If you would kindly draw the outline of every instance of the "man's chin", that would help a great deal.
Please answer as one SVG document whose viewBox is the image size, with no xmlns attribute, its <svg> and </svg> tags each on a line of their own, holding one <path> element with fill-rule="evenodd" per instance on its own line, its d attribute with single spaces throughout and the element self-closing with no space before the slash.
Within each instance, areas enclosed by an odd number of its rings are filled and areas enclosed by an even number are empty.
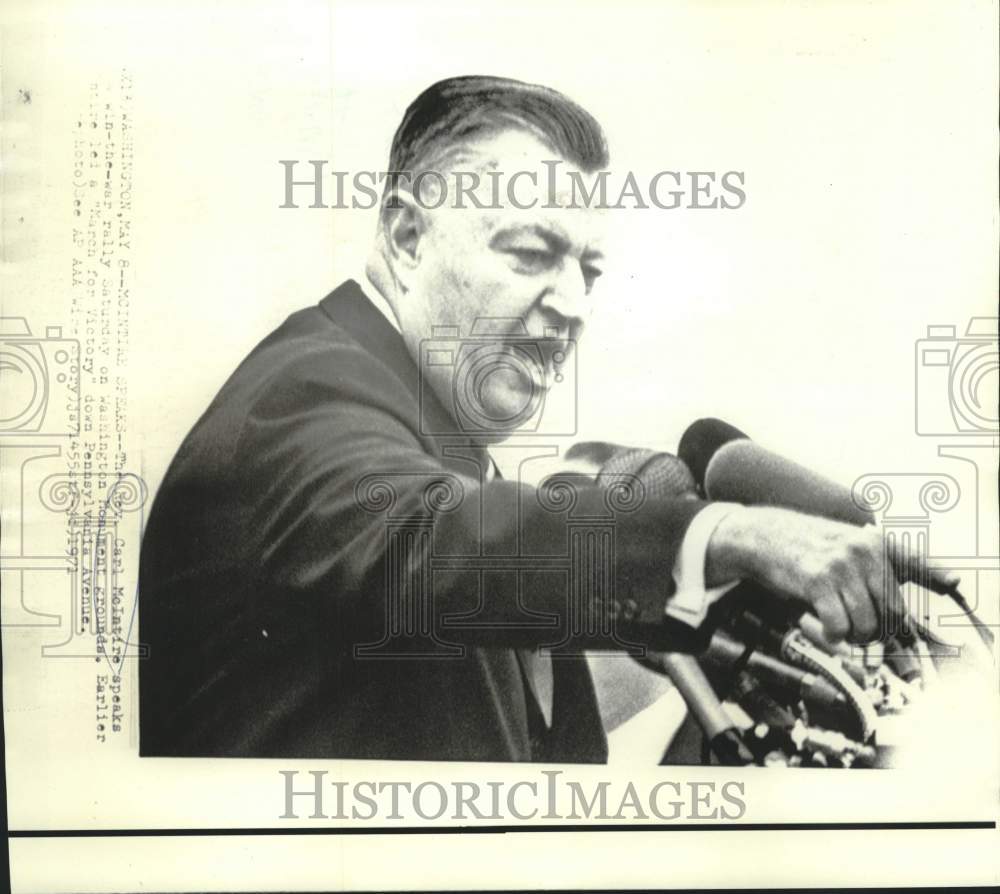
<svg viewBox="0 0 1000 894">
<path fill-rule="evenodd" d="M 532 429 L 542 407 L 543 392 L 524 389 L 512 389 L 506 388 L 501 392 L 495 392 L 471 413 L 467 414 L 463 427 L 470 433 L 495 442 L 504 440 L 515 432 Z"/>
</svg>

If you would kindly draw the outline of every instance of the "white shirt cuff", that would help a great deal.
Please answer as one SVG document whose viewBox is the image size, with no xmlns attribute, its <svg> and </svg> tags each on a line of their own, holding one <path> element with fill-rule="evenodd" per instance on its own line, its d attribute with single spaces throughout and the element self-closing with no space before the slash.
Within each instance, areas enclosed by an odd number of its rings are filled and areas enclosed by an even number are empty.
<svg viewBox="0 0 1000 894">
<path fill-rule="evenodd" d="M 686 532 L 674 564 L 673 575 L 677 591 L 666 603 L 665 614 L 698 628 L 703 622 L 711 605 L 740 581 L 736 580 L 717 587 L 705 589 L 705 562 L 709 540 L 720 522 L 732 512 L 743 508 L 740 504 L 721 502 L 710 503 L 693 518 Z"/>
</svg>

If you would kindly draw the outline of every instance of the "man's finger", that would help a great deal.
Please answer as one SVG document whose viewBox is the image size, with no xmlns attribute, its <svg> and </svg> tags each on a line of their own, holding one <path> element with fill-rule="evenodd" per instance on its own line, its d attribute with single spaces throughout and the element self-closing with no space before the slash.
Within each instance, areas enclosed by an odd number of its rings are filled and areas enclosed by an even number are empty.
<svg viewBox="0 0 1000 894">
<path fill-rule="evenodd" d="M 926 585 L 931 590 L 940 594 L 946 594 L 957 589 L 961 581 L 961 577 L 956 573 L 950 570 L 927 566 L 927 571 L 929 576 Z"/>
<path fill-rule="evenodd" d="M 879 628 L 875 635 L 875 639 L 884 639 L 899 629 L 907 614 L 899 584 L 892 567 L 880 562 L 868 569 L 866 578 L 871 600 L 877 612 Z"/>
<path fill-rule="evenodd" d="M 845 581 L 840 584 L 839 591 L 847 611 L 851 632 L 850 641 L 857 643 L 870 642 L 877 635 L 879 628 L 879 616 L 873 603 L 874 597 L 865 578 L 859 570 L 852 568 Z"/>
<path fill-rule="evenodd" d="M 885 550 L 898 582 L 912 582 L 938 593 L 945 594 L 956 589 L 961 579 L 956 573 L 950 570 L 930 566 L 927 557 L 918 550 L 913 539 L 892 536 L 884 538 Z"/>
<path fill-rule="evenodd" d="M 816 613 L 822 623 L 824 636 L 832 643 L 842 642 L 852 630 L 846 607 L 839 593 L 831 588 L 825 587 L 821 590 L 813 594 L 811 600 Z"/>
</svg>

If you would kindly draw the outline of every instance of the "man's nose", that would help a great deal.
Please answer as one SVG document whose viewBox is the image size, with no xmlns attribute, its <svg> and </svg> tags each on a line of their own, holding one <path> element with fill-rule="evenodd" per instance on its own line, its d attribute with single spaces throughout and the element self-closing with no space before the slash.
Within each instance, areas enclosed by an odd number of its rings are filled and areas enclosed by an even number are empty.
<svg viewBox="0 0 1000 894">
<path fill-rule="evenodd" d="M 549 313 L 560 318 L 555 324 L 561 329 L 565 328 L 574 331 L 580 328 L 588 317 L 589 299 L 587 284 L 580 264 L 576 259 L 567 258 L 558 271 L 555 278 L 543 296 L 541 304 Z"/>
</svg>

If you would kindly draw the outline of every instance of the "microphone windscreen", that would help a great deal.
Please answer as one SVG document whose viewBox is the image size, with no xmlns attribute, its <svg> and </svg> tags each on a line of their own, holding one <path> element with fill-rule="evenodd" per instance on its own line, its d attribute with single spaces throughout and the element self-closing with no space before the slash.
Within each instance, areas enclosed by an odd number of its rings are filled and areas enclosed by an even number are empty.
<svg viewBox="0 0 1000 894">
<path fill-rule="evenodd" d="M 706 467 L 704 489 L 710 500 L 737 502 L 753 506 L 765 505 L 782 507 L 860 526 L 874 523 L 874 516 L 857 505 L 849 488 L 828 479 L 747 439 L 730 441 L 717 449 Z"/>
<path fill-rule="evenodd" d="M 697 494 L 694 479 L 686 464 L 672 454 L 637 448 L 624 448 L 607 460 L 598 472 L 597 483 L 603 487 L 610 487 L 622 481 L 624 476 L 633 476 L 640 481 L 648 497 L 673 499 L 686 497 L 695 498 Z"/>
<path fill-rule="evenodd" d="M 720 447 L 735 440 L 747 439 L 748 435 L 731 425 L 721 420 L 709 417 L 697 420 L 688 427 L 681 439 L 678 450 L 679 457 L 690 470 L 698 489 L 704 490 L 707 466 Z"/>
</svg>

